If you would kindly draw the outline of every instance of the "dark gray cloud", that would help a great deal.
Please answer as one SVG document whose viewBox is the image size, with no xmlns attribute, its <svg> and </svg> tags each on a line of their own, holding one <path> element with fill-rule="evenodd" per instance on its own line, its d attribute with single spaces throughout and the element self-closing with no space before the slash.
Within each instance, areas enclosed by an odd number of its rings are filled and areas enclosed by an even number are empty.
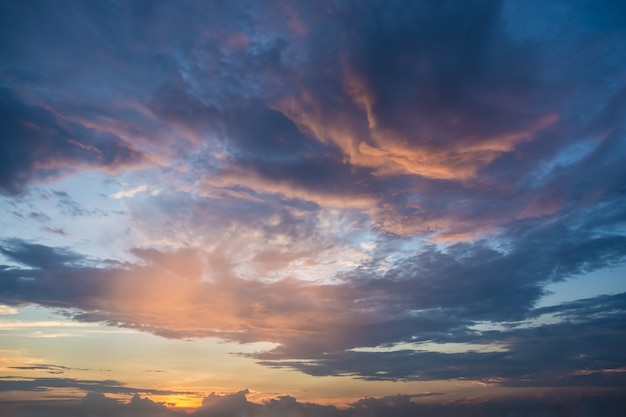
<svg viewBox="0 0 626 417">
<path fill-rule="evenodd" d="M 56 388 L 74 388 L 85 392 L 119 394 L 135 394 L 140 393 L 154 395 L 193 394 L 193 392 L 187 392 L 145 388 L 134 388 L 126 386 L 124 383 L 113 380 L 86 380 L 70 378 L 31 378 L 12 376 L 2 376 L 0 379 L 0 391 L 47 391 Z"/>
<path fill-rule="evenodd" d="M 470 1 L 462 7 L 453 4 L 420 2 L 411 4 L 391 2 L 381 14 L 381 4 L 373 2 L 364 7 L 352 8 L 340 16 L 346 28 L 342 51 L 347 57 L 347 65 L 366 83 L 372 94 L 373 105 L 371 110 L 378 129 L 398 132 L 403 139 L 412 142 L 427 142 L 431 147 L 447 146 L 460 140 L 476 140 L 526 127 L 535 115 L 522 109 L 538 87 L 538 67 L 531 48 L 511 39 L 506 32 L 500 19 L 503 2 L 490 0 Z M 519 101 L 515 105 L 503 105 L 502 100 L 507 96 Z"/>
<path fill-rule="evenodd" d="M 358 400 L 345 409 L 311 403 L 302 403 L 292 397 L 284 396 L 271 399 L 261 404 L 249 402 L 246 398 L 247 390 L 236 393 L 227 395 L 212 394 L 204 400 L 203 405 L 190 414 L 195 416 L 222 417 L 241 415 L 256 417 L 286 417 L 295 415 L 305 417 L 380 417 L 392 415 L 400 417 L 423 415 L 438 417 L 458 417 L 470 415 L 478 415 L 488 417 L 511 415 L 523 417 L 556 417 L 568 415 L 575 415 L 583 417 L 616 417 L 621 416 L 625 404 L 622 394 L 614 392 L 582 395 L 567 393 L 556 396 L 539 396 L 521 399 L 517 398 L 501 398 L 489 400 L 458 401 L 445 404 L 422 404 L 411 401 L 423 395 L 401 395 L 377 398 L 369 397 Z M 79 404 L 49 403 L 14 404 L 10 403 L 0 404 L 0 411 L 22 417 L 46 415 L 51 416 L 82 416 L 86 414 L 100 417 L 129 416 L 141 417 L 145 416 L 170 417 L 185 415 L 182 411 L 178 412 L 168 409 L 163 405 L 136 395 L 127 403 L 121 403 L 97 393 L 89 393 Z"/>
<path fill-rule="evenodd" d="M 0 409 L 5 415 L 25 417 L 46 415 L 51 417 L 62 416 L 83 416 L 87 415 L 96 417 L 131 416 L 144 417 L 142 416 L 167 417 L 186 416 L 186 412 L 170 410 L 160 403 L 156 403 L 147 398 L 142 398 L 136 393 L 128 403 L 122 403 L 117 400 L 107 397 L 100 393 L 90 392 L 79 403 L 62 401 L 45 401 L 26 403 L 12 403 L 8 402 L 0 404 Z"/>
<path fill-rule="evenodd" d="M 13 240 L 8 242 L 10 246 L 1 248 L 2 253 L 14 260 L 28 266 L 38 269 L 58 267 L 74 263 L 82 259 L 82 256 L 69 250 L 58 248 L 52 248 L 42 245 L 29 243 L 17 240 Z"/>
<path fill-rule="evenodd" d="M 33 364 L 35 365 L 13 366 L 9 366 L 8 369 L 28 370 L 41 371 L 41 370 L 45 371 L 50 374 L 63 374 L 68 371 L 72 370 L 87 371 L 91 369 L 75 368 L 60 365 L 48 364 Z"/>
<path fill-rule="evenodd" d="M 16 194 L 31 180 L 40 180 L 66 173 L 81 168 L 92 166 L 108 170 L 135 165 L 143 162 L 142 154 L 114 135 L 94 131 L 79 124 L 61 120 L 59 116 L 44 107 L 30 104 L 16 96 L 14 92 L 4 87 L 0 89 L 0 111 L 3 120 L 0 135 L 0 167 L 0 189 L 3 193 Z"/>
<path fill-rule="evenodd" d="M 551 324 L 547 321 L 500 331 L 471 331 L 467 329 L 440 336 L 433 341 L 487 344 L 498 344 L 504 350 L 492 352 L 482 352 L 476 349 L 459 353 L 450 352 L 446 353 L 404 348 L 391 352 L 359 352 L 351 351 L 322 355 L 301 362 L 286 359 L 281 361 L 261 361 L 263 365 L 294 368 L 312 375 L 350 375 L 370 380 L 426 380 L 465 379 L 506 386 L 543 387 L 574 386 L 623 387 L 626 382 L 626 374 L 623 370 L 626 329 L 623 324 L 626 311 L 625 305 L 626 293 L 614 296 L 604 296 L 550 309 L 553 314 L 561 315 L 564 321 Z M 260 353 L 259 357 L 272 357 Z"/>
</svg>

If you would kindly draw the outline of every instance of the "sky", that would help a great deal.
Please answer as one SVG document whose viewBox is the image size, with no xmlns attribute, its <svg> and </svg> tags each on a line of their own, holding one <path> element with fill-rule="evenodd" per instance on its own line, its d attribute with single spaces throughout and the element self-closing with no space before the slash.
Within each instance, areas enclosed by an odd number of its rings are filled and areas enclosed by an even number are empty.
<svg viewBox="0 0 626 417">
<path fill-rule="evenodd" d="M 626 2 L 605 0 L 479 0 L 433 1 L 249 0 L 11 1 L 0 1 L 0 412 L 4 416 L 334 416 L 341 417 L 416 416 L 620 416 L 626 402 Z"/>
</svg>

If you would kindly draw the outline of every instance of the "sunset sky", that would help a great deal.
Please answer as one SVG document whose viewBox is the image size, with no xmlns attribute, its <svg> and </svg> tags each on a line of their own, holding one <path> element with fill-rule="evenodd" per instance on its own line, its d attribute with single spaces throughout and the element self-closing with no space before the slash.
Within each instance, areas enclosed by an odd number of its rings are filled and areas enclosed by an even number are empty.
<svg viewBox="0 0 626 417">
<path fill-rule="evenodd" d="M 505 415 L 556 416 L 564 410 L 580 410 L 579 416 L 619 416 L 626 402 L 626 2 L 606 0 L 362 1 L 318 0 L 130 1 L 2 0 L 0 8 L 0 415 L 7 416 L 171 416 L 418 416 Z"/>
</svg>

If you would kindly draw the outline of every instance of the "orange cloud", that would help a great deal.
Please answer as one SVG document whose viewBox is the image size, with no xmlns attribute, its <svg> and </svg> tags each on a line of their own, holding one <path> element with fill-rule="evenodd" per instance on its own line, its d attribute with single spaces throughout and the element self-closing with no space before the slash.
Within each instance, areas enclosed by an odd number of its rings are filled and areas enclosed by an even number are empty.
<svg viewBox="0 0 626 417">
<path fill-rule="evenodd" d="M 353 295 L 340 286 L 326 285 L 292 279 L 286 279 L 272 283 L 246 280 L 234 277 L 227 270 L 222 276 L 221 269 L 229 267 L 205 258 L 206 268 L 211 269 L 216 279 L 212 281 L 203 280 L 199 265 L 189 261 L 189 254 L 180 253 L 167 254 L 152 252 L 150 265 L 120 272 L 116 278 L 108 281 L 104 296 L 93 302 L 97 310 L 109 312 L 107 318 L 112 324 L 131 327 L 164 335 L 180 335 L 190 337 L 204 337 L 211 336 L 243 342 L 263 341 L 280 343 L 322 333 L 327 335 L 320 342 L 330 350 L 350 345 L 351 334 L 343 334 L 340 330 L 350 328 L 354 320 L 353 314 L 365 313 L 347 310 L 343 307 L 353 299 Z"/>
<path fill-rule="evenodd" d="M 333 143 L 340 148 L 346 161 L 355 166 L 373 168 L 377 175 L 415 175 L 434 179 L 457 180 L 467 180 L 475 177 L 477 171 L 505 153 L 513 151 L 517 144 L 535 139 L 537 133 L 548 128 L 559 120 L 558 114 L 549 114 L 539 118 L 524 130 L 515 130 L 495 135 L 475 136 L 458 133 L 442 146 L 433 144 L 426 138 L 417 141 L 404 132 L 395 131 L 379 127 L 375 110 L 376 99 L 364 80 L 344 66 L 345 73 L 343 87 L 355 105 L 351 108 L 344 105 L 342 112 L 334 112 L 332 103 L 326 103 L 312 91 L 305 90 L 299 97 L 293 97 L 275 104 L 275 108 L 293 121 L 302 131 L 311 135 L 323 143 Z"/>
<path fill-rule="evenodd" d="M 216 188 L 222 189 L 226 187 L 239 185 L 249 188 L 259 193 L 274 194 L 279 194 L 288 198 L 314 202 L 322 206 L 348 207 L 361 208 L 371 207 L 377 201 L 375 196 L 366 194 L 333 192 L 328 190 L 322 190 L 316 191 L 302 185 L 298 184 L 294 181 L 289 179 L 270 179 L 262 176 L 252 171 L 234 167 L 221 171 L 218 176 L 204 178 L 202 184 L 202 189 L 201 193 L 214 193 Z M 227 193 L 230 191 L 223 191 Z"/>
</svg>

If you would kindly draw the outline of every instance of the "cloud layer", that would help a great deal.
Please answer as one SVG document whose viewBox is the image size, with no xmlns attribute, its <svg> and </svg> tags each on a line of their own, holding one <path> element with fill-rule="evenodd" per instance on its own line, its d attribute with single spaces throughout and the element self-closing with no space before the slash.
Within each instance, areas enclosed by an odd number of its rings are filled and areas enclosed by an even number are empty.
<svg viewBox="0 0 626 417">
<path fill-rule="evenodd" d="M 626 383 L 626 296 L 619 291 L 537 309 L 546 287 L 591 272 L 623 266 L 626 259 L 626 152 L 625 7 L 617 2 L 476 0 L 457 2 L 230 1 L 226 2 L 68 2 L 8 2 L 0 7 L 0 27 L 5 41 L 0 48 L 0 194 L 15 223 L 0 235 L 0 302 L 10 306 L 38 305 L 64 310 L 70 319 L 136 329 L 171 338 L 216 337 L 237 343 L 272 342 L 276 348 L 248 355 L 263 366 L 294 369 L 312 375 L 346 375 L 369 380 L 469 380 L 504 386 L 624 387 Z M 196 415 L 222 415 L 221 406 L 260 416 L 292 408 L 308 414 L 383 415 L 386 406 L 403 413 L 420 411 L 407 398 L 362 401 L 348 411 L 320 408 L 283 397 L 262 406 L 248 403 L 242 393 L 226 398 L 210 397 Z M 128 406 L 90 395 L 81 407 L 93 400 L 120 410 L 146 406 L 166 416 L 171 412 L 136 396 Z M 92 235 L 73 238 L 66 225 L 82 217 Z M 87 171 L 99 174 L 101 190 L 78 185 Z M 102 235 L 118 223 L 121 218 L 125 229 L 106 243 Z M 86 210 L 69 195 L 99 196 Z M 84 242 L 100 241 L 102 257 L 83 250 Z M 34 224 L 47 237 L 32 238 L 23 231 Z M 76 180 L 74 191 L 54 188 L 68 178 Z M 124 255 L 109 259 L 110 245 Z M 451 405 L 440 413 L 464 413 Z M 43 209 L 54 199 L 57 211 Z"/>
<path fill-rule="evenodd" d="M 1 404 L 0 408 L 5 415 L 26 417 L 43 415 L 53 416 L 81 416 L 87 414 L 101 417 L 118 416 L 130 416 L 141 417 L 146 416 L 169 417 L 189 415 L 201 417 L 222 417 L 240 415 L 259 417 L 271 416 L 276 417 L 298 416 L 309 417 L 327 416 L 336 417 L 379 417 L 391 415 L 402 417 L 407 416 L 423 415 L 447 417 L 474 415 L 489 417 L 513 414 L 525 417 L 544 416 L 549 417 L 574 414 L 582 417 L 602 415 L 608 417 L 620 416 L 625 404 L 623 398 L 615 394 L 593 395 L 584 396 L 571 394 L 553 398 L 549 397 L 528 399 L 503 398 L 485 401 L 465 402 L 461 401 L 443 405 L 418 404 L 412 401 L 417 395 L 401 395 L 378 398 L 369 397 L 357 401 L 346 409 L 339 409 L 333 406 L 325 406 L 313 403 L 301 403 L 292 397 L 284 396 L 271 399 L 261 404 L 250 402 L 246 399 L 247 389 L 233 394 L 219 395 L 213 393 L 204 399 L 202 405 L 190 414 L 174 411 L 139 395 L 134 395 L 128 403 L 122 403 L 101 394 L 88 394 L 78 405 L 40 404 L 21 405 Z"/>
</svg>

